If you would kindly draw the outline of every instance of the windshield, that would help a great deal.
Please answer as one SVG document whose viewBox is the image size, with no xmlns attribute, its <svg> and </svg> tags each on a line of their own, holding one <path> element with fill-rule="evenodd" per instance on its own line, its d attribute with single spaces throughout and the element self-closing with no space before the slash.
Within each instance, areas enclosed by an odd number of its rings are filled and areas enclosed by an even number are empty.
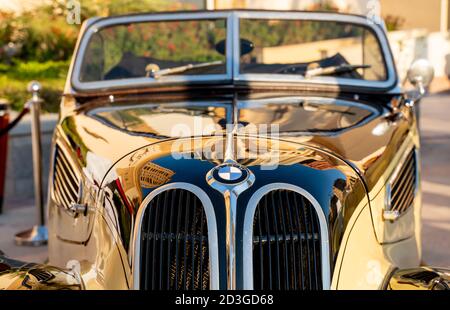
<svg viewBox="0 0 450 310">
<path fill-rule="evenodd" d="M 241 56 L 240 63 L 240 72 L 244 74 L 272 74 L 299 75 L 309 78 L 315 76 L 333 76 L 345 78 L 378 81 L 386 80 L 386 69 L 382 53 L 377 38 L 369 29 L 362 26 L 343 22 L 325 21 L 291 20 L 275 20 L 241 19 L 240 24 L 240 39 L 252 42 L 254 47 L 251 52 Z M 325 67 L 328 70 L 320 70 Z"/>
<path fill-rule="evenodd" d="M 222 55 L 216 50 L 216 46 L 221 44 L 225 46 L 226 34 L 226 20 L 222 19 L 211 20 L 165 21 L 136 23 L 112 26 L 104 28 L 93 35 L 90 40 L 84 56 L 80 77 L 80 81 L 85 82 L 151 77 L 162 70 L 181 66 L 192 65 L 187 69 L 174 72 L 173 74 L 191 75 L 222 74 L 226 73 L 225 60 L 225 51 Z M 195 66 L 195 64 L 209 63 L 209 65 Z"/>
<path fill-rule="evenodd" d="M 377 25 L 369 23 L 365 17 L 341 14 L 300 12 L 219 11 L 213 12 L 150 14 L 106 18 L 92 21 L 83 34 L 74 62 L 72 84 L 76 90 L 104 90 L 115 88 L 144 87 L 165 85 L 210 84 L 239 84 L 250 85 L 254 82 L 270 83 L 274 82 L 303 84 L 310 83 L 337 86 L 352 86 L 385 89 L 396 86 L 397 77 L 384 30 Z"/>
</svg>

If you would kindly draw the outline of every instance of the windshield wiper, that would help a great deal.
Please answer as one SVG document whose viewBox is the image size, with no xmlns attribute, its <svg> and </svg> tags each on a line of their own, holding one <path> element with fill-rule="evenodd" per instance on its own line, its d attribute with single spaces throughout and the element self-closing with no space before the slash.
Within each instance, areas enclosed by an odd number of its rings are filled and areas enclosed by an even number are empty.
<svg viewBox="0 0 450 310">
<path fill-rule="evenodd" d="M 151 77 L 152 78 L 157 79 L 163 76 L 179 73 L 185 72 L 189 70 L 194 69 L 212 66 L 219 65 L 223 64 L 225 62 L 221 61 L 212 61 L 214 62 L 209 62 L 197 64 L 189 64 L 182 66 L 165 69 L 160 69 L 158 68 L 160 67 L 155 64 L 150 64 L 146 66 L 147 77 Z"/>
<path fill-rule="evenodd" d="M 368 69 L 372 67 L 369 65 L 350 65 L 346 64 L 344 65 L 343 65 L 327 67 L 322 68 L 322 67 L 317 68 L 306 71 L 305 76 L 306 78 L 310 78 L 316 76 L 331 75 L 345 73 L 354 71 L 358 69 Z"/>
</svg>

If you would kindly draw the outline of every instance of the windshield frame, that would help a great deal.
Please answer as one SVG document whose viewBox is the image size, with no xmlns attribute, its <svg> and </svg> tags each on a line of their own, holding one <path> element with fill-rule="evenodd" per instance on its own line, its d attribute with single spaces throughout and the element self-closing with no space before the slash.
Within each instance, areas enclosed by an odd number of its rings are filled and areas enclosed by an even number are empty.
<svg viewBox="0 0 450 310">
<path fill-rule="evenodd" d="M 340 13 L 320 12 L 245 11 L 241 10 L 233 11 L 215 11 L 189 12 L 142 14 L 96 19 L 87 24 L 79 40 L 69 74 L 69 80 L 65 92 L 88 92 L 125 89 L 146 87 L 179 86 L 214 84 L 219 85 L 227 85 L 231 84 L 251 86 L 263 83 L 277 83 L 302 88 L 310 86 L 329 86 L 339 89 L 347 87 L 361 88 L 379 91 L 386 91 L 396 87 L 398 82 L 397 72 L 385 30 L 382 26 L 369 21 L 367 17 Z M 386 73 L 386 81 L 374 81 L 325 76 L 307 79 L 299 75 L 273 74 L 258 74 L 240 73 L 241 58 L 239 45 L 240 39 L 239 25 L 241 19 L 270 19 L 293 20 L 330 21 L 348 23 L 364 27 L 373 33 L 378 41 L 385 65 Z M 116 80 L 85 82 L 80 82 L 80 73 L 84 59 L 84 53 L 93 34 L 104 28 L 114 26 L 132 23 L 160 21 L 171 21 L 208 20 L 211 19 L 226 19 L 226 74 L 194 75 L 169 75 L 154 79 L 145 77 Z"/>
<path fill-rule="evenodd" d="M 93 22 L 93 24 L 89 25 L 80 39 L 79 46 L 76 53 L 71 78 L 71 83 L 74 89 L 81 91 L 90 91 L 106 89 L 121 89 L 133 87 L 137 87 L 160 86 L 164 85 L 198 83 L 202 84 L 214 83 L 217 81 L 232 81 L 232 43 L 231 41 L 233 28 L 229 26 L 232 22 L 232 16 L 231 12 L 213 12 L 209 13 L 201 12 L 199 13 L 171 13 L 157 14 L 133 15 L 99 19 Z M 145 77 L 116 80 L 85 82 L 80 81 L 82 67 L 84 59 L 84 55 L 92 36 L 102 29 L 113 26 L 125 25 L 131 23 L 139 23 L 165 21 L 211 20 L 209 19 L 224 19 L 226 22 L 226 34 L 227 38 L 226 45 L 226 74 L 196 75 L 171 75 L 163 76 L 157 79 L 153 79 Z"/>
<path fill-rule="evenodd" d="M 306 79 L 300 75 L 277 74 L 258 74 L 240 73 L 240 50 L 235 48 L 234 52 L 233 74 L 235 81 L 250 84 L 257 82 L 268 82 L 297 83 L 321 85 L 324 84 L 338 86 L 350 86 L 386 89 L 394 87 L 397 82 L 397 73 L 390 47 L 384 29 L 370 21 L 365 17 L 338 13 L 308 12 L 289 12 L 289 14 L 281 12 L 252 12 L 240 11 L 235 13 L 237 18 L 233 20 L 234 23 L 233 28 L 235 28 L 233 42 L 239 42 L 240 34 L 240 19 L 281 20 L 303 20 L 314 21 L 341 22 L 364 27 L 373 33 L 378 42 L 383 57 L 386 73 L 386 80 L 382 81 L 374 81 L 353 79 L 336 77 L 322 76 L 311 79 Z"/>
</svg>

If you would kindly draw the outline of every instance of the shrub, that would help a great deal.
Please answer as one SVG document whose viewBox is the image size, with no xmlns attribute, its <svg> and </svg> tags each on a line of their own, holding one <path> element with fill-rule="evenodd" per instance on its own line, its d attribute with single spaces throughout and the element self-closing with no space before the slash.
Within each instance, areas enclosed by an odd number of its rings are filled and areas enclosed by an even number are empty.
<svg viewBox="0 0 450 310">
<path fill-rule="evenodd" d="M 45 101 L 43 107 L 45 111 L 54 112 L 58 110 L 60 99 L 63 89 L 68 68 L 68 64 L 74 48 L 78 34 L 80 25 L 69 25 L 66 20 L 66 0 L 47 0 L 43 5 L 36 7 L 31 11 L 26 11 L 17 16 L 11 13 L 0 11 L 0 69 L 0 96 L 9 100 L 14 109 L 20 109 L 30 96 L 26 89 L 29 81 L 35 79 L 40 81 L 43 85 L 42 96 Z M 167 10 L 194 9 L 193 4 L 180 4 L 175 0 L 81 0 L 81 20 L 95 16 L 106 16 L 131 13 Z M 6 48 L 8 44 L 15 44 L 18 52 L 11 61 L 6 54 Z"/>
<path fill-rule="evenodd" d="M 395 31 L 401 29 L 405 22 L 405 19 L 399 16 L 389 15 L 388 15 L 384 17 L 385 23 L 388 31 Z"/>
<path fill-rule="evenodd" d="M 72 55 L 78 34 L 80 25 L 73 25 L 68 23 L 66 19 L 66 0 L 51 0 L 29 11 L 25 11 L 18 16 L 5 12 L 0 12 L 0 24 L 2 24 L 0 32 L 0 48 L 5 46 L 9 43 L 14 43 L 19 50 L 15 58 L 27 61 L 33 60 L 42 62 L 51 60 L 55 61 L 68 60 Z M 174 0 L 170 1 L 164 0 L 125 0 L 121 1 L 109 0 L 84 0 L 80 1 L 82 6 L 81 12 L 81 20 L 96 16 L 107 16 L 141 12 L 151 12 L 161 10 L 168 10 L 191 9 L 195 7 L 193 5 L 185 4 L 179 4 Z M 0 59 L 6 60 L 4 49 L 0 51 Z"/>
<path fill-rule="evenodd" d="M 56 62 L 51 61 L 43 63 L 34 62 L 20 63 L 10 66 L 4 65 L 0 65 L 0 97 L 5 98 L 11 103 L 11 107 L 16 110 L 22 109 L 23 104 L 31 97 L 26 88 L 30 80 L 38 80 L 42 83 L 43 87 L 41 94 L 44 101 L 43 106 L 43 110 L 49 112 L 57 112 L 58 110 L 68 68 L 68 62 Z"/>
</svg>

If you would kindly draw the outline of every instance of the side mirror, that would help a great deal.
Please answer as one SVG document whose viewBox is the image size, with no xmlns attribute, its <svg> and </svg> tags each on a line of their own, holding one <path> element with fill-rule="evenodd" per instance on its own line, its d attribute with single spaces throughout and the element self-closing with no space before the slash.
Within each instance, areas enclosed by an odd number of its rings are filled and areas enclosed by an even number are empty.
<svg viewBox="0 0 450 310">
<path fill-rule="evenodd" d="M 413 62 L 413 63 L 408 71 L 407 76 L 410 83 L 417 88 L 421 96 L 425 95 L 427 89 L 430 85 L 434 77 L 434 68 L 428 60 L 424 59 L 420 59 Z"/>
</svg>

